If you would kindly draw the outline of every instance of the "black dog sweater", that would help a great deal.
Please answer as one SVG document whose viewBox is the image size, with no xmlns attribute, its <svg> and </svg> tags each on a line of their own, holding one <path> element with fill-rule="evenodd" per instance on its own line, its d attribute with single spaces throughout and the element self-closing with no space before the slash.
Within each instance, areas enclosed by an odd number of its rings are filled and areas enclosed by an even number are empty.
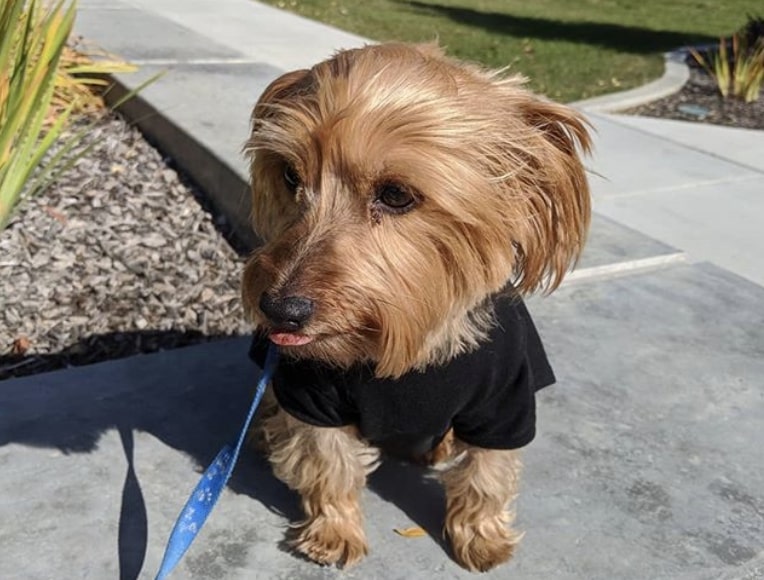
<svg viewBox="0 0 764 580">
<path fill-rule="evenodd" d="M 494 449 L 515 449 L 528 444 L 535 436 L 535 391 L 556 382 L 536 329 L 523 302 L 517 297 L 498 295 L 493 300 L 496 321 L 486 340 L 477 349 L 459 356 L 442 365 L 428 367 L 423 371 L 412 371 L 397 379 L 376 379 L 370 365 L 359 365 L 343 371 L 315 360 L 296 360 L 282 356 L 272 381 L 275 396 L 285 411 L 300 420 L 319 427 L 336 427 L 355 424 L 368 442 L 384 448 L 419 454 L 434 448 L 451 426 L 457 438 L 471 445 Z M 249 355 L 262 369 L 269 344 L 267 337 L 255 335 Z"/>
</svg>

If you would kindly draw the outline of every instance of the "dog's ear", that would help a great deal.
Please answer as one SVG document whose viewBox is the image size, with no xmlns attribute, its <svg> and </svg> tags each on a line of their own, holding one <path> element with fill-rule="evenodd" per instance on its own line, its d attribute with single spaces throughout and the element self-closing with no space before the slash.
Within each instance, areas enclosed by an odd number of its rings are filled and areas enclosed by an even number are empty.
<svg viewBox="0 0 764 580">
<path fill-rule="evenodd" d="M 267 118 L 277 107 L 280 102 L 290 99 L 296 95 L 309 89 L 311 82 L 310 71 L 307 69 L 299 69 L 285 74 L 276 79 L 267 87 L 258 100 L 254 108 L 252 115 L 253 126 L 256 124 L 257 120 Z"/>
<path fill-rule="evenodd" d="M 505 167 L 504 171 L 513 175 L 505 184 L 516 191 L 508 192 L 514 202 L 523 205 L 523 217 L 517 229 L 511 228 L 519 234 L 513 241 L 517 257 L 515 272 L 517 289 L 526 293 L 540 288 L 550 292 L 558 286 L 571 266 L 575 264 L 584 247 L 591 216 L 591 204 L 586 172 L 580 156 L 590 151 L 591 145 L 587 122 L 581 114 L 572 108 L 545 100 L 529 93 L 519 98 L 516 86 L 512 91 L 511 99 L 514 110 L 518 108 L 524 125 L 521 139 L 508 135 L 504 145 L 514 149 L 509 158 L 519 166 Z"/>
</svg>

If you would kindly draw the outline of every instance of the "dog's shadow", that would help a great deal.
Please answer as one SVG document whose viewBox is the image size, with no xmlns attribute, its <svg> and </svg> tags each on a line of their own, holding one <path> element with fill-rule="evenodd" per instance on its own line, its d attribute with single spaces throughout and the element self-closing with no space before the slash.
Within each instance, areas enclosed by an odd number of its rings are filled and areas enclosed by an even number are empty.
<svg viewBox="0 0 764 580">
<path fill-rule="evenodd" d="M 45 375 L 35 375 L 0 384 L 0 447 L 14 443 L 36 447 L 55 448 L 65 453 L 90 453 L 96 450 L 100 437 L 110 430 L 119 433 L 127 466 L 122 490 L 118 536 L 119 580 L 135 580 L 141 572 L 146 554 L 148 533 L 148 516 L 141 486 L 133 462 L 135 432 L 149 433 L 170 447 L 188 455 L 198 464 L 200 473 L 210 463 L 223 445 L 236 437 L 250 403 L 260 371 L 247 357 L 248 339 L 240 338 L 209 343 L 204 349 L 180 349 L 145 358 L 116 361 L 97 367 L 83 367 Z M 425 477 L 423 469 L 387 460 L 370 479 L 370 488 L 384 500 L 395 504 L 440 543 L 444 501 L 438 484 Z M 292 523 L 301 517 L 298 497 L 274 477 L 266 460 L 251 450 L 245 450 L 228 485 L 236 493 L 245 494 Z"/>
<path fill-rule="evenodd" d="M 443 527 L 446 501 L 443 488 L 430 469 L 392 458 L 383 458 L 382 464 L 369 478 L 368 487 L 382 499 L 396 506 L 429 535 L 447 554 L 451 555 L 450 548 L 443 535 Z"/>
</svg>

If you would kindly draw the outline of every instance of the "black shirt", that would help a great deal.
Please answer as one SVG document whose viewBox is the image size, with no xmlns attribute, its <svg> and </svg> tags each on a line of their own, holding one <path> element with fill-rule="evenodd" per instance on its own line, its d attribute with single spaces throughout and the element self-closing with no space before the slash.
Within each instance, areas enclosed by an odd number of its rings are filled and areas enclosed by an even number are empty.
<svg viewBox="0 0 764 580">
<path fill-rule="evenodd" d="M 358 365 L 348 370 L 337 369 L 314 360 L 294 360 L 282 356 L 272 382 L 275 395 L 280 405 L 293 416 L 314 426 L 333 427 L 355 424 L 370 443 L 384 447 L 405 448 L 412 453 L 423 453 L 433 448 L 452 426 L 457 438 L 474 446 L 496 449 L 514 449 L 528 444 L 535 435 L 535 391 L 556 382 L 536 329 L 524 304 L 519 298 L 500 295 L 493 299 L 496 321 L 486 340 L 475 350 L 461 355 L 440 366 L 429 366 L 423 372 L 412 371 L 397 379 L 376 379 L 370 365 Z M 262 367 L 269 344 L 267 337 L 255 336 L 249 356 Z"/>
</svg>

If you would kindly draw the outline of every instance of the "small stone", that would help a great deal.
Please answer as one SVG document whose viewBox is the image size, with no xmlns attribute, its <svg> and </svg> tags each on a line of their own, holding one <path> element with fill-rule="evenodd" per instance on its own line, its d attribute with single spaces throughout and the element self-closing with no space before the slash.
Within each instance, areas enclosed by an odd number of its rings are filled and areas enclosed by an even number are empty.
<svg viewBox="0 0 764 580">
<path fill-rule="evenodd" d="M 31 342 L 27 336 L 21 336 L 13 341 L 11 348 L 11 355 L 21 356 L 25 354 L 29 350 L 31 346 Z"/>
<path fill-rule="evenodd" d="M 165 238 L 159 234 L 154 233 L 144 236 L 141 240 L 141 244 L 148 247 L 153 248 L 158 248 L 164 246 L 167 242 Z"/>
</svg>

